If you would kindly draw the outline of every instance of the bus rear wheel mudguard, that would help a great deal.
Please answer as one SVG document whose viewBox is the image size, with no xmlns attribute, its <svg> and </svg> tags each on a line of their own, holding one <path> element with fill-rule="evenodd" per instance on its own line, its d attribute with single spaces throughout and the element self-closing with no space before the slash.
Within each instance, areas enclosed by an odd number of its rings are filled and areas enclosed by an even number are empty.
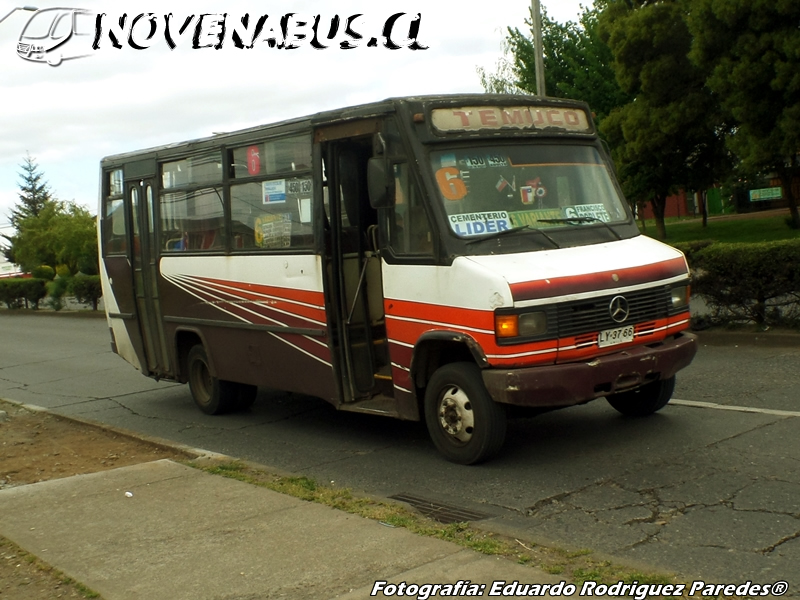
<svg viewBox="0 0 800 600">
<path fill-rule="evenodd" d="M 233 382 L 221 380 L 211 375 L 206 349 L 200 344 L 196 344 L 190 351 L 187 357 L 188 382 L 193 399 L 202 412 L 211 415 L 222 414 L 238 408 L 239 392 L 239 385 Z"/>
<path fill-rule="evenodd" d="M 431 439 L 439 451 L 451 462 L 468 465 L 480 462 L 494 456 L 504 444 L 507 423 L 505 409 L 491 399 L 484 385 L 477 365 L 465 362 L 443 365 L 434 374 L 427 386 L 425 396 L 425 420 Z"/>
</svg>

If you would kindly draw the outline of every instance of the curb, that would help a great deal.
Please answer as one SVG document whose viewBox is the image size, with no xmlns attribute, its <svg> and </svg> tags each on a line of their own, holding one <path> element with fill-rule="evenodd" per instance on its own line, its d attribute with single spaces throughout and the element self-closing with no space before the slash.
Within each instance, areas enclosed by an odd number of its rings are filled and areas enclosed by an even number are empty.
<svg viewBox="0 0 800 600">
<path fill-rule="evenodd" d="M 271 474 L 278 477 L 297 477 L 301 475 L 282 469 L 200 448 L 194 447 L 147 435 L 84 418 L 64 415 L 45 407 L 7 399 L 0 397 L 0 404 L 4 403 L 33 412 L 43 413 L 64 421 L 71 422 L 138 441 L 150 444 L 163 450 L 181 453 L 192 460 L 216 463 L 233 462 Z M 544 548 L 547 552 L 560 551 L 580 551 L 581 547 L 560 543 L 554 540 L 527 532 L 522 537 L 520 531 L 511 524 L 491 517 L 488 519 L 469 522 L 469 526 L 476 531 L 499 536 L 509 542 L 514 541 L 526 550 L 530 550 L 522 541 Z M 674 573 L 662 567 L 633 559 L 627 559 L 603 552 L 592 550 L 593 556 L 601 562 L 611 562 L 630 570 L 640 570 L 673 578 Z M 404 501 L 352 490 L 353 495 L 368 500 L 402 507 L 416 514 L 422 518 L 430 518 L 420 511 L 418 507 Z M 472 548 L 468 548 L 453 541 L 443 540 L 484 557 L 492 556 Z M 411 534 L 430 539 L 435 538 L 409 530 Z M 534 569 L 544 572 L 541 567 L 532 565 Z M 565 580 L 573 581 L 571 576 L 564 575 Z M 512 562 L 511 557 L 498 557 Z M 331 506 L 332 510 L 341 511 L 341 509 Z M 283 492 L 272 491 L 278 495 Z"/>
<path fill-rule="evenodd" d="M 37 316 L 41 315 L 55 317 L 78 318 L 99 319 L 101 318 L 106 319 L 106 315 L 105 311 L 101 310 L 94 311 L 90 309 L 84 310 L 77 310 L 63 309 L 60 311 L 56 311 L 49 309 L 8 309 L 4 307 L 0 307 L 0 315 L 17 316 Z"/>
<path fill-rule="evenodd" d="M 791 331 L 781 330 L 753 331 L 742 331 L 719 329 L 709 329 L 705 330 L 692 331 L 698 338 L 698 343 L 715 346 L 732 345 L 790 347 L 800 347 L 800 332 L 796 333 Z"/>
<path fill-rule="evenodd" d="M 187 459 L 198 461 L 205 461 L 218 463 L 235 462 L 250 468 L 257 469 L 278 477 L 301 477 L 298 473 L 289 471 L 261 463 L 200 448 L 190 446 L 155 436 L 151 436 L 89 419 L 61 414 L 48 408 L 0 397 L 0 404 L 5 403 L 33 412 L 44 413 L 61 420 L 71 422 L 92 428 L 102 432 L 107 432 L 136 441 L 144 442 L 165 451 L 171 451 L 185 455 Z M 361 491 L 352 493 L 370 500 L 406 506 L 409 506 L 405 503 Z"/>
</svg>

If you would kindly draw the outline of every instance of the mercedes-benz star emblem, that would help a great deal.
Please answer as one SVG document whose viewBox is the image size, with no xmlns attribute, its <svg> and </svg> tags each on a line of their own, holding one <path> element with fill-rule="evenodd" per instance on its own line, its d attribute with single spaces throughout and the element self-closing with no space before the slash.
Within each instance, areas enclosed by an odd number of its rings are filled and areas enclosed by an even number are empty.
<svg viewBox="0 0 800 600">
<path fill-rule="evenodd" d="M 610 301 L 609 308 L 609 314 L 614 321 L 618 323 L 622 323 L 627 320 L 630 311 L 628 302 L 624 296 L 616 296 Z"/>
</svg>

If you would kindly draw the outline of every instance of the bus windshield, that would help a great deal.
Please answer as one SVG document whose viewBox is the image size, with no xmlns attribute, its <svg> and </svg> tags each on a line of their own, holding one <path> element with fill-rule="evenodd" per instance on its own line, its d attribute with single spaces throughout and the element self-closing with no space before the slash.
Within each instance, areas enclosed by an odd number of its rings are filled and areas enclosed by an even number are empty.
<svg viewBox="0 0 800 600">
<path fill-rule="evenodd" d="M 607 166 L 594 146 L 564 144 L 519 143 L 512 145 L 495 145 L 460 147 L 431 152 L 431 165 L 438 185 L 439 199 L 444 206 L 450 231 L 460 238 L 491 238 L 505 231 L 566 228 L 587 223 L 609 224 L 626 222 L 628 217 L 623 200 L 614 185 Z"/>
</svg>

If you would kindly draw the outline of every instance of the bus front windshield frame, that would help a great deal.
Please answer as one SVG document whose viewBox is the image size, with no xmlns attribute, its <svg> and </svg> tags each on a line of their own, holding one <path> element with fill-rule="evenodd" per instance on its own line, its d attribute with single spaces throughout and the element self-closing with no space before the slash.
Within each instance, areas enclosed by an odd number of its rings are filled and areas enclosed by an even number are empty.
<svg viewBox="0 0 800 600">
<path fill-rule="evenodd" d="M 463 240 L 467 254 L 480 254 L 487 251 L 480 242 L 484 240 L 530 237 L 552 247 L 561 246 L 557 240 L 560 232 L 570 231 L 568 246 L 597 243 L 607 238 L 610 231 L 615 240 L 621 238 L 612 226 L 631 223 L 632 219 L 608 166 L 595 145 L 533 141 L 521 143 L 517 141 L 513 144 L 460 145 L 431 151 L 429 158 L 435 184 L 437 200 L 445 212 L 447 235 Z M 577 227 L 582 229 L 582 235 L 574 235 Z M 594 234 L 599 228 L 604 232 L 599 236 Z"/>
</svg>

